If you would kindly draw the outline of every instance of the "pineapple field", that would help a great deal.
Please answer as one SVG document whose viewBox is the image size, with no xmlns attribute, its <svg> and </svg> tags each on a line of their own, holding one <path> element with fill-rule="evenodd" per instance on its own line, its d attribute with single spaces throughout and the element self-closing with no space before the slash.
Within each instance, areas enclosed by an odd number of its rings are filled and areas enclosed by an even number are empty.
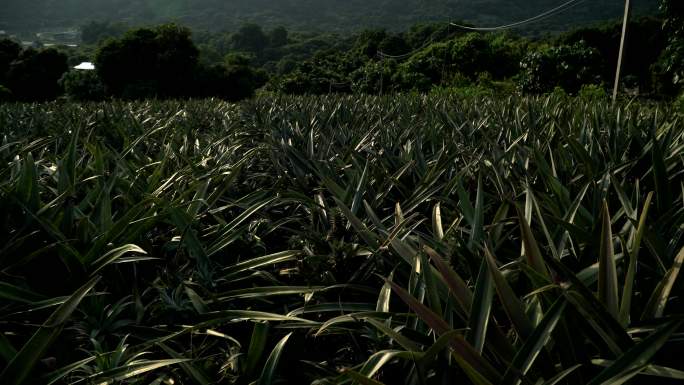
<svg viewBox="0 0 684 385">
<path fill-rule="evenodd" d="M 679 277 L 684 257 L 684 115 L 663 102 L 620 102 L 613 108 L 607 102 L 562 96 L 506 97 L 407 94 L 391 96 L 263 96 L 236 104 L 212 100 L 0 105 L 0 384 L 42 384 L 232 384 L 487 385 L 622 384 L 674 384 L 684 382 L 684 277 Z"/>
</svg>

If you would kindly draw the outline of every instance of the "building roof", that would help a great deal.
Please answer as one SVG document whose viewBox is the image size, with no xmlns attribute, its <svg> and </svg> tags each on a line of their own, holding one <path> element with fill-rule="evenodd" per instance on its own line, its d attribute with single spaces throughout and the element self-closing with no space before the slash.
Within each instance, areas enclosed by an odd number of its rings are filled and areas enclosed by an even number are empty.
<svg viewBox="0 0 684 385">
<path fill-rule="evenodd" d="M 74 67 L 74 69 L 81 70 L 94 70 L 95 68 L 94 64 L 90 62 L 82 62 L 82 63 Z"/>
</svg>

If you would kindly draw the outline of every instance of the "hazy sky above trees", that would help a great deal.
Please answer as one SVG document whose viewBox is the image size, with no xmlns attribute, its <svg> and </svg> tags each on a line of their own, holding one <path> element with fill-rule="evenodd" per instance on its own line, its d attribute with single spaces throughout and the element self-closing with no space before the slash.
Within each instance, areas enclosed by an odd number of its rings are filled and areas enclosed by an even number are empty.
<svg viewBox="0 0 684 385">
<path fill-rule="evenodd" d="M 231 30 L 247 22 L 254 22 L 265 26 L 282 25 L 295 30 L 345 31 L 376 27 L 400 30 L 421 21 L 465 20 L 476 24 L 493 25 L 509 22 L 532 16 L 565 2 L 565 0 L 528 0 L 524 1 L 508 0 L 3 0 L 3 8 L 0 12 L 0 29 L 11 31 L 36 31 L 57 28 L 75 28 L 91 20 L 123 21 L 135 25 L 175 21 L 196 29 Z M 590 0 L 561 15 L 536 24 L 529 28 L 553 32 L 589 22 L 620 17 L 622 2 L 614 0 Z M 657 9 L 657 0 L 634 0 L 636 11 L 654 13 Z"/>
</svg>

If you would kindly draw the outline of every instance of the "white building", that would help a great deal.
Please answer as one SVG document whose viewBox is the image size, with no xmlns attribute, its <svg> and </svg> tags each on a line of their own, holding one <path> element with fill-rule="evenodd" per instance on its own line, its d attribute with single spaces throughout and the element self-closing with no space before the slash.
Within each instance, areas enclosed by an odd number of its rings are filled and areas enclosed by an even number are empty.
<svg viewBox="0 0 684 385">
<path fill-rule="evenodd" d="M 95 68 L 94 64 L 91 62 L 83 62 L 78 65 L 74 67 L 73 68 L 77 70 L 94 70 Z"/>
</svg>

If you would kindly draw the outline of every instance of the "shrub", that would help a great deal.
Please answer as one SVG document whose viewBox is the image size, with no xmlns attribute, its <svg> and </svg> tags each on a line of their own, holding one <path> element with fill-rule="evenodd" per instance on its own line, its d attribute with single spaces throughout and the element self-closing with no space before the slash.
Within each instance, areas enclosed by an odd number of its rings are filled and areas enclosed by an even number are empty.
<svg viewBox="0 0 684 385">
<path fill-rule="evenodd" d="M 193 96 L 200 97 L 216 97 L 230 101 L 237 101 L 253 96 L 256 89 L 260 87 L 264 84 L 263 74 L 254 70 L 250 67 L 245 65 L 214 65 L 198 67 L 194 78 L 195 88 Z"/>
<path fill-rule="evenodd" d="M 6 75 L 9 69 L 12 62 L 17 59 L 22 50 L 21 46 L 13 40 L 7 39 L 0 39 L 0 84 L 4 84 L 6 81 Z"/>
<path fill-rule="evenodd" d="M 103 100 L 105 96 L 104 87 L 100 79 L 95 71 L 71 71 L 64 74 L 60 81 L 60 83 L 64 89 L 66 96 L 70 99 L 76 101 L 98 101 Z"/>
<path fill-rule="evenodd" d="M 110 40 L 98 50 L 95 59 L 96 70 L 108 93 L 117 96 L 135 99 L 154 96 L 164 98 L 184 96 L 188 95 L 192 85 L 191 80 L 197 65 L 199 52 L 191 40 L 189 29 L 170 24 L 150 29 L 145 28 L 129 31 L 123 38 Z"/>
<path fill-rule="evenodd" d="M 0 86 L 0 103 L 4 102 L 8 102 L 12 100 L 13 98 L 12 92 L 7 88 L 1 85 Z"/>
<path fill-rule="evenodd" d="M 591 84 L 600 83 L 601 63 L 601 58 L 597 50 L 588 47 L 582 42 L 571 45 L 549 46 L 530 53 L 521 62 L 521 74 L 519 79 L 522 90 L 528 93 L 543 93 L 552 91 L 556 86 L 560 86 L 566 91 L 573 94 L 579 91 L 584 84 Z"/>
<path fill-rule="evenodd" d="M 684 85 L 684 3 L 680 0 L 661 0 L 661 8 L 666 18 L 664 28 L 668 35 L 668 44 L 657 65 L 658 69 L 656 75 L 660 87 L 659 91 L 666 94 L 675 95 L 681 90 Z"/>
<path fill-rule="evenodd" d="M 64 73 L 68 71 L 67 57 L 65 54 L 54 49 L 37 50 L 31 49 L 25 49 L 16 60 L 11 63 L 7 76 L 7 84 L 18 101 L 35 102 L 52 100 L 61 94 L 62 90 L 59 84 L 59 80 Z"/>
<path fill-rule="evenodd" d="M 683 113 L 684 113 L 684 93 L 683 93 L 674 101 L 675 109 Z"/>
<path fill-rule="evenodd" d="M 578 94 L 579 97 L 585 100 L 594 101 L 603 100 L 608 98 L 608 94 L 606 92 L 604 87 L 600 85 L 592 84 L 587 84 L 582 86 Z"/>
</svg>

